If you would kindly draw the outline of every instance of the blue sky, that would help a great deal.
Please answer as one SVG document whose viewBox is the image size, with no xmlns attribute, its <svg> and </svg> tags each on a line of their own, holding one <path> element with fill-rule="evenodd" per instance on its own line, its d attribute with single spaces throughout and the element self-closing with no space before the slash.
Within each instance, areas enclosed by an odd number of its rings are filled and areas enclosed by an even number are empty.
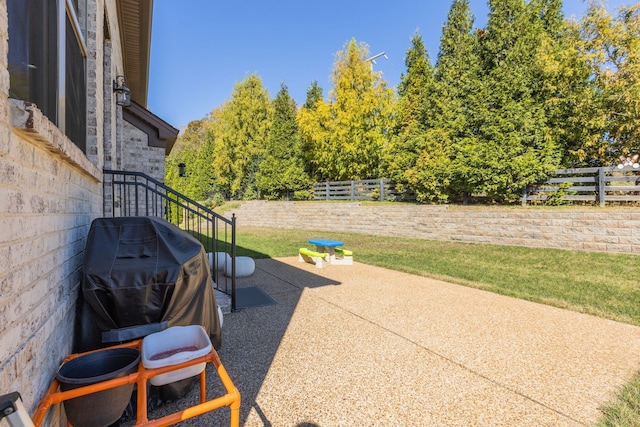
<svg viewBox="0 0 640 427">
<path fill-rule="evenodd" d="M 326 98 L 331 88 L 330 78 L 336 53 L 352 38 L 369 46 L 371 56 L 384 51 L 389 59 L 377 58 L 374 70 L 383 72 L 383 78 L 394 88 L 405 70 L 404 59 L 412 37 L 416 30 L 421 34 L 433 63 L 437 57 L 442 28 L 451 4 L 451 0 L 396 0 L 383 2 L 367 0 L 277 1 L 154 0 L 148 107 L 152 112 L 179 129 L 184 128 L 190 121 L 200 119 L 230 98 L 235 84 L 256 72 L 273 99 L 283 82 L 297 103 L 302 105 L 311 82 L 318 81 Z M 476 27 L 485 26 L 488 12 L 487 0 L 469 0 Z M 580 18 L 588 6 L 581 0 L 564 0 L 564 15 Z M 605 3 L 610 11 L 616 11 L 621 4 L 634 4 L 629 0 L 609 0 Z"/>
</svg>

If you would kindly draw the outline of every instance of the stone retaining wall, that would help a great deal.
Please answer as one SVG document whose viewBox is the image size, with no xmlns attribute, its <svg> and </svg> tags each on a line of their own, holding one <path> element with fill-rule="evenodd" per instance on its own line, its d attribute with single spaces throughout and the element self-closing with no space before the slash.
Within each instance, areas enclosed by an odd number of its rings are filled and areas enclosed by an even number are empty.
<svg viewBox="0 0 640 427">
<path fill-rule="evenodd" d="M 433 206 L 428 205 L 313 202 L 283 202 L 249 201 L 226 214 L 236 214 L 238 227 L 253 226 L 373 234 L 418 238 L 422 239 L 555 248 L 588 251 L 640 254 L 640 210 L 632 208 L 549 208 Z"/>
</svg>

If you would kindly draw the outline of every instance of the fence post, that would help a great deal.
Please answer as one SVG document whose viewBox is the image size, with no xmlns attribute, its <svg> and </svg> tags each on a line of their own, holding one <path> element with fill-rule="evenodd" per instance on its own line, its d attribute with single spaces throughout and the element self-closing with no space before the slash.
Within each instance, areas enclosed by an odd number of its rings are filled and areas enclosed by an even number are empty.
<svg viewBox="0 0 640 427">
<path fill-rule="evenodd" d="M 379 201 L 383 202 L 385 198 L 384 189 L 384 180 L 382 179 L 379 180 L 380 184 L 380 194 Z"/>
<path fill-rule="evenodd" d="M 527 202 L 528 186 L 525 185 L 523 188 L 522 193 L 522 207 L 526 207 Z"/>
<path fill-rule="evenodd" d="M 329 182 L 326 182 L 325 185 L 325 200 L 330 200 L 330 186 Z"/>
<path fill-rule="evenodd" d="M 602 207 L 604 207 L 606 203 L 605 198 L 605 168 L 601 167 L 598 170 L 598 195 L 601 208 Z"/>
<path fill-rule="evenodd" d="M 351 181 L 351 199 L 352 201 L 355 200 L 355 181 Z"/>
</svg>

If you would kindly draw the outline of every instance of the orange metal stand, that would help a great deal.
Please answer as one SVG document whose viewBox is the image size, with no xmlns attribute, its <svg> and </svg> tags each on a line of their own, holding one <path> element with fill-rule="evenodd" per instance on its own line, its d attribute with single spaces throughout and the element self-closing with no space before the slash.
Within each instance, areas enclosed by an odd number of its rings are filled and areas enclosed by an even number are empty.
<svg viewBox="0 0 640 427">
<path fill-rule="evenodd" d="M 230 427 L 239 427 L 240 395 L 222 364 L 216 351 L 213 349 L 206 355 L 180 364 L 152 369 L 146 369 L 140 362 L 136 373 L 126 376 L 77 388 L 63 392 L 58 390 L 59 383 L 55 378 L 32 417 L 35 427 L 39 427 L 50 407 L 63 401 L 127 384 L 137 383 L 137 413 L 135 426 L 168 426 L 224 406 L 230 406 Z M 178 412 L 153 420 L 148 420 L 147 407 L 147 380 L 157 375 L 205 362 L 213 363 L 226 390 L 227 394 L 208 401 L 206 397 L 206 369 L 200 375 L 200 404 L 195 405 Z M 107 348 L 131 347 L 141 349 L 142 340 L 137 340 L 126 344 L 118 345 Z M 64 362 L 91 352 L 74 354 L 65 358 Z"/>
</svg>

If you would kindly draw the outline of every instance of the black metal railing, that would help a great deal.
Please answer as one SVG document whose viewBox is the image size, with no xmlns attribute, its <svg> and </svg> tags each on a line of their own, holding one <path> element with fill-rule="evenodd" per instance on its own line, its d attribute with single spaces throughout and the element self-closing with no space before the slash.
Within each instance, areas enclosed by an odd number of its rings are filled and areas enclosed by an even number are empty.
<svg viewBox="0 0 640 427">
<path fill-rule="evenodd" d="M 202 243 L 207 253 L 211 254 L 211 268 L 215 288 L 231 297 L 231 311 L 236 309 L 236 252 L 235 215 L 230 219 L 219 214 L 165 185 L 161 182 L 141 172 L 104 170 L 103 188 L 104 192 L 104 213 L 105 217 L 136 216 L 153 216 L 160 217 L 190 233 Z M 223 252 L 230 256 L 230 265 L 217 265 L 220 261 L 216 254 Z M 226 260 L 226 256 L 221 258 Z"/>
</svg>

